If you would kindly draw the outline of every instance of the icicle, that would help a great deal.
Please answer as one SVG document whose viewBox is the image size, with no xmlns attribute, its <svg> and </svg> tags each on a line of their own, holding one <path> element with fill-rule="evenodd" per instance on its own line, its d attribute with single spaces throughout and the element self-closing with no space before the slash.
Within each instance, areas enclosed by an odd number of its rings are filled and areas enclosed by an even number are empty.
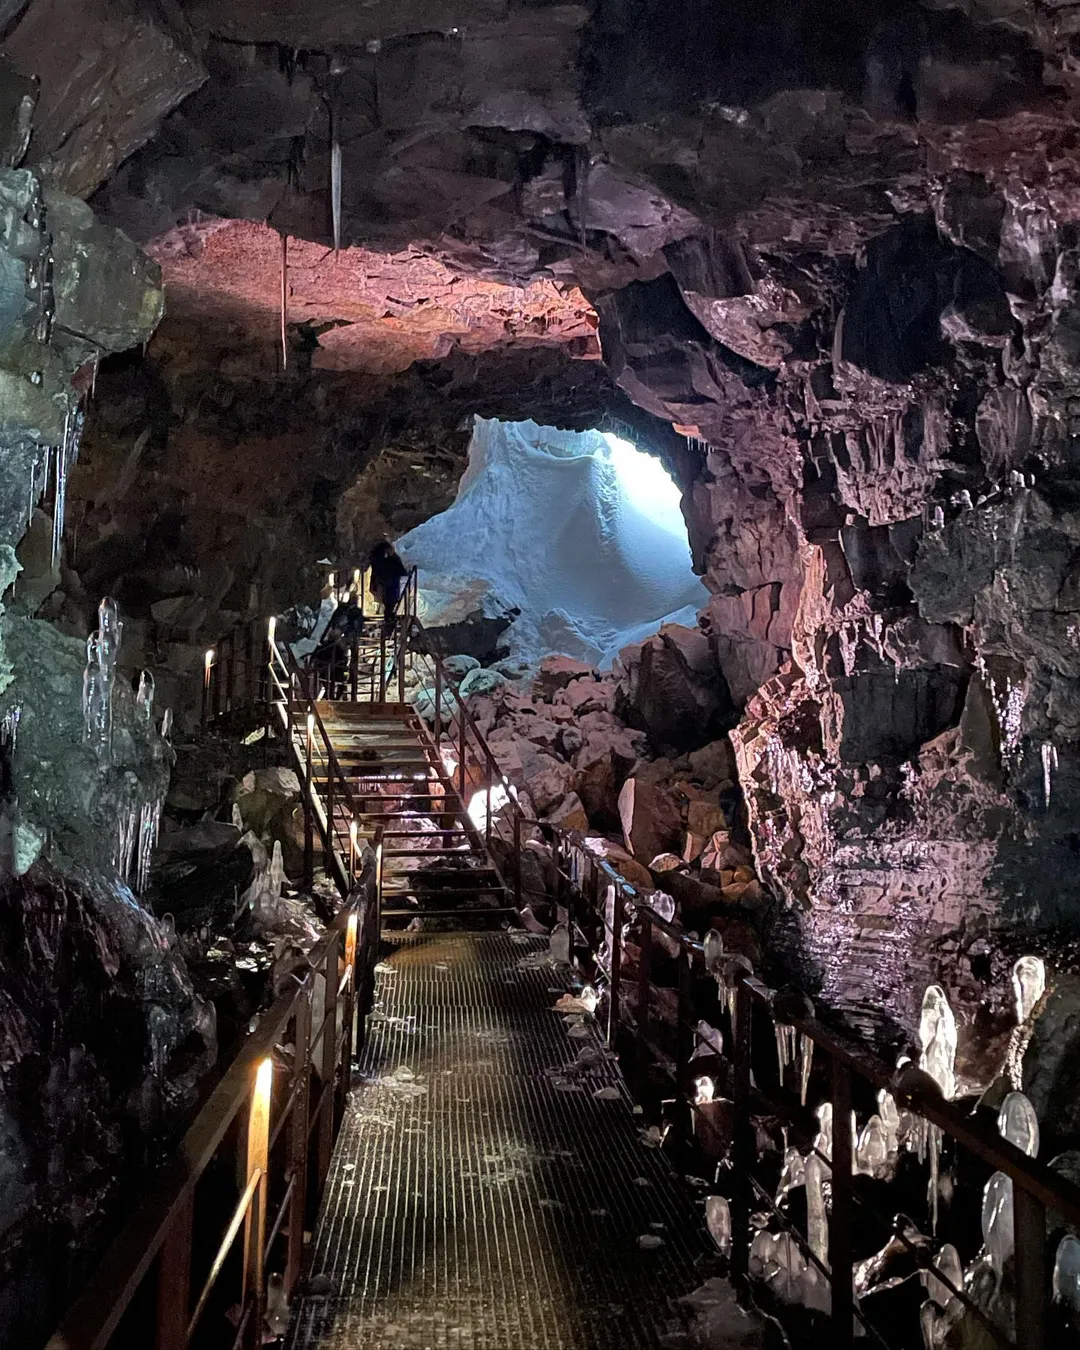
<svg viewBox="0 0 1080 1350">
<path fill-rule="evenodd" d="M 1070 1234 L 1062 1238 L 1057 1249 L 1053 1274 L 1053 1301 L 1066 1309 L 1074 1325 L 1080 1324 L 1080 1239 Z"/>
<path fill-rule="evenodd" d="M 775 1032 L 781 1081 L 783 1081 L 784 1071 L 789 1065 L 795 1062 L 796 1056 L 796 1043 L 797 1033 L 795 1027 L 777 1022 L 774 1028 Z"/>
<path fill-rule="evenodd" d="M 731 1220 L 730 1209 L 727 1199 L 720 1195 L 709 1195 L 705 1203 L 706 1226 L 710 1235 L 722 1255 L 729 1255 L 731 1247 Z"/>
<path fill-rule="evenodd" d="M 90 388 L 90 398 L 92 402 L 96 396 L 96 386 L 100 364 L 100 353 L 96 353 L 93 361 L 93 365 Z"/>
<path fill-rule="evenodd" d="M 5 712 L 0 722 L 0 745 L 8 749 L 13 753 L 15 749 L 19 724 L 21 719 L 21 705 L 16 705 Z"/>
<path fill-rule="evenodd" d="M 1033 1106 L 1029 1099 L 1021 1092 L 1010 1092 L 1005 1098 L 999 1113 L 998 1128 L 1001 1135 L 1032 1158 L 1037 1157 L 1039 1149 L 1039 1122 Z"/>
<path fill-rule="evenodd" d="M 336 255 L 340 252 L 341 242 L 342 182 L 342 155 L 338 132 L 338 119 L 335 112 L 332 119 L 334 124 L 331 154 L 331 186 L 334 250 Z"/>
<path fill-rule="evenodd" d="M 133 809 L 121 814 L 117 827 L 117 843 L 114 859 L 117 871 L 122 879 L 126 881 L 130 875 L 139 829 L 139 813 Z"/>
<path fill-rule="evenodd" d="M 136 867 L 136 891 L 141 895 L 145 890 L 148 883 L 153 851 L 158 839 L 162 802 L 145 803 L 140 809 L 138 831 L 138 847 Z"/>
<path fill-rule="evenodd" d="M 805 1108 L 813 1060 L 814 1046 L 812 1038 L 804 1033 L 800 1033 L 799 1044 L 799 1064 L 800 1098 L 801 1103 Z"/>
<path fill-rule="evenodd" d="M 155 684 L 153 674 L 144 669 L 141 673 L 136 698 L 136 706 L 137 714 L 145 726 L 153 727 L 153 704 Z"/>
<path fill-rule="evenodd" d="M 1013 966 L 1012 976 L 1018 1022 L 1022 1024 L 1027 1022 L 1046 990 L 1045 966 L 1040 958 L 1033 956 L 1023 956 Z"/>
<path fill-rule="evenodd" d="M 930 1179 L 928 1185 L 928 1195 L 931 1217 L 931 1232 L 936 1235 L 939 1215 L 939 1196 L 940 1158 L 943 1138 L 941 1129 L 930 1123 L 926 1123 L 926 1141 L 929 1158 Z"/>
<path fill-rule="evenodd" d="M 283 371 L 287 370 L 288 364 L 287 323 L 288 319 L 288 236 L 284 232 L 281 237 L 280 288 L 280 336 L 282 355 L 282 367 Z"/>
<path fill-rule="evenodd" d="M 167 707 L 163 713 L 160 730 L 162 738 L 168 740 L 171 734 L 173 725 L 173 711 L 171 707 Z"/>
<path fill-rule="evenodd" d="M 982 1231 L 987 1254 L 999 1280 L 1002 1276 L 1005 1264 L 1014 1251 L 1013 1196 L 1013 1182 L 1005 1173 L 997 1172 L 991 1176 L 985 1187 L 982 1208 Z"/>
<path fill-rule="evenodd" d="M 1044 742 L 1040 748 L 1043 773 L 1044 801 L 1046 808 L 1050 807 L 1052 784 L 1052 773 L 1058 769 L 1058 754 L 1056 746 L 1050 742 Z"/>
<path fill-rule="evenodd" d="M 724 951 L 722 935 L 718 930 L 710 928 L 703 939 L 704 961 L 707 972 L 715 977 L 722 966 L 724 955 Z"/>
</svg>

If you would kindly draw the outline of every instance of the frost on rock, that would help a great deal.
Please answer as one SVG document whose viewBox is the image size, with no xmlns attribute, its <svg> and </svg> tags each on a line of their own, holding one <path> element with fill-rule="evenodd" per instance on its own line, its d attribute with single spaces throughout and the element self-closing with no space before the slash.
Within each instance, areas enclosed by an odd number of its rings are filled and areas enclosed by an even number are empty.
<svg viewBox="0 0 1080 1350">
<path fill-rule="evenodd" d="M 1012 975 L 1017 1021 L 1021 1024 L 1027 1022 L 1046 989 L 1045 965 L 1040 958 L 1033 956 L 1023 956 L 1014 964 Z"/>
</svg>

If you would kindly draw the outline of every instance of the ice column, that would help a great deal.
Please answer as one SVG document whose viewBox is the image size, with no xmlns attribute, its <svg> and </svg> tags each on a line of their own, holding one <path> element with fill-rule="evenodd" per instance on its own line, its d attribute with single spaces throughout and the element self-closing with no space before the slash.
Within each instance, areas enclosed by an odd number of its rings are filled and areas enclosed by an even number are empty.
<svg viewBox="0 0 1080 1350">
<path fill-rule="evenodd" d="M 1038 1156 L 1039 1144 L 1039 1124 L 1033 1105 L 1023 1093 L 1013 1091 L 1006 1096 L 999 1113 L 998 1128 L 1001 1135 L 1032 1158 Z"/>
<path fill-rule="evenodd" d="M 1022 1024 L 1026 1022 L 1044 993 L 1046 988 L 1045 967 L 1041 959 L 1034 956 L 1023 956 L 1014 964 L 1012 976 L 1018 1022 Z"/>
<path fill-rule="evenodd" d="M 1072 1235 L 1068 1235 L 1062 1238 L 1057 1250 L 1053 1274 L 1053 1300 L 1067 1310 L 1071 1321 L 1076 1325 L 1080 1325 L 1080 1239 Z"/>
</svg>

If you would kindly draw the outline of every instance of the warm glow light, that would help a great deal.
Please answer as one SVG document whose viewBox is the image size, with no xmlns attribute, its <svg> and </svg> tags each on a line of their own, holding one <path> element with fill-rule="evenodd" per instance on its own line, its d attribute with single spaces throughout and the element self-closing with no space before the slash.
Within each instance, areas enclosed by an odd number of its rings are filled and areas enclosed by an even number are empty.
<svg viewBox="0 0 1080 1350">
<path fill-rule="evenodd" d="M 355 568 L 353 576 L 353 586 L 358 595 L 361 588 L 361 568 Z"/>
<path fill-rule="evenodd" d="M 332 594 L 335 590 L 336 584 L 336 576 L 335 572 L 331 571 L 328 578 L 328 585 Z"/>
<path fill-rule="evenodd" d="M 276 616 L 269 616 L 267 627 L 269 644 L 273 646 L 275 641 L 276 623 Z"/>
<path fill-rule="evenodd" d="M 711 1103 L 714 1099 L 715 1087 L 714 1081 L 709 1076 L 702 1076 L 695 1079 L 694 1083 L 695 1091 L 695 1104 L 700 1105 Z"/>
<path fill-rule="evenodd" d="M 345 959 L 347 967 L 352 971 L 355 966 L 358 925 L 358 915 L 354 912 L 349 915 L 347 920 L 345 950 Z"/>
<path fill-rule="evenodd" d="M 350 821 L 349 829 L 350 851 L 350 859 L 349 864 L 350 874 L 355 877 L 357 851 L 358 821 L 355 818 Z"/>
<path fill-rule="evenodd" d="M 211 670 L 213 665 L 215 653 L 213 649 L 206 650 L 204 661 L 204 685 L 209 686 L 211 675 Z"/>
<path fill-rule="evenodd" d="M 307 716 L 307 732 L 309 740 L 313 737 L 315 721 L 314 714 L 310 712 Z"/>
<path fill-rule="evenodd" d="M 268 1111 L 272 1084 L 273 1070 L 273 1062 L 271 1057 L 266 1057 L 260 1063 L 257 1070 L 255 1084 L 255 1097 L 253 1108 Z"/>
</svg>

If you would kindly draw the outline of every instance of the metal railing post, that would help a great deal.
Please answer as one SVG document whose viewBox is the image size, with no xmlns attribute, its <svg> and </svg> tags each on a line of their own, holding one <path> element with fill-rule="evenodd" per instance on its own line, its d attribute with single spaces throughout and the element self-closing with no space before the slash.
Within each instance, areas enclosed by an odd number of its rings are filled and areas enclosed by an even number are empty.
<svg viewBox="0 0 1080 1350">
<path fill-rule="evenodd" d="M 734 1128 L 733 1153 L 734 1164 L 732 1214 L 732 1270 L 735 1275 L 747 1275 L 751 1236 L 750 1222 L 752 1191 L 750 1178 L 754 1159 L 754 1144 L 751 1117 L 751 996 L 743 978 L 737 976 L 733 1032 L 733 1053 L 734 1061 L 733 1084 Z"/>
<path fill-rule="evenodd" d="M 434 707 L 434 737 L 436 748 L 441 753 L 442 719 L 442 693 L 441 662 L 436 658 L 435 662 Z"/>
<path fill-rule="evenodd" d="M 399 620 L 401 627 L 400 641 L 398 645 L 398 655 L 397 659 L 398 665 L 397 675 L 398 689 L 398 702 L 402 704 L 405 702 L 405 667 L 408 636 L 408 620 Z"/>
<path fill-rule="evenodd" d="M 325 798 L 326 824 L 326 830 L 324 838 L 324 870 L 328 878 L 332 876 L 333 855 L 336 844 L 336 822 L 335 817 L 336 807 L 334 797 L 334 776 L 333 767 L 327 755 Z"/>
<path fill-rule="evenodd" d="M 688 1136 L 692 1130 L 691 1085 L 691 1058 L 694 1046 L 694 1032 L 692 1018 L 692 953 L 679 945 L 677 976 L 676 1074 L 677 1082 L 677 1106 L 679 1121 Z"/>
<path fill-rule="evenodd" d="M 236 642 L 235 629 L 228 637 L 228 657 L 226 667 L 225 712 L 231 712 L 235 706 Z"/>
<path fill-rule="evenodd" d="M 351 669 L 350 676 L 351 700 L 355 704 L 358 700 L 359 662 L 359 638 L 354 636 L 351 643 L 350 660 Z"/>
<path fill-rule="evenodd" d="M 837 1350 L 852 1350 L 854 1335 L 853 1321 L 854 1311 L 853 1255 L 852 1108 L 851 1078 L 848 1067 L 834 1056 L 831 1061 L 832 1131 L 831 1213 L 829 1221 L 828 1242 L 831 1288 L 832 1338 Z"/>
<path fill-rule="evenodd" d="M 457 713 L 459 722 L 459 793 L 462 802 L 463 808 L 467 809 L 467 804 L 465 800 L 466 788 L 466 727 L 464 707 L 459 700 Z"/>
<path fill-rule="evenodd" d="M 614 887 L 614 899 L 612 915 L 611 949 L 609 983 L 609 1001 L 607 1039 L 609 1047 L 614 1048 L 616 1042 L 620 1017 L 622 948 L 622 934 L 625 912 L 625 897 L 621 888 L 617 883 Z"/>
<path fill-rule="evenodd" d="M 514 900 L 516 908 L 520 910 L 522 906 L 523 889 L 522 880 L 521 811 L 515 810 L 513 814 L 513 841 L 514 863 Z"/>
<path fill-rule="evenodd" d="M 639 908 L 638 913 L 641 923 L 637 984 L 636 1035 L 636 1073 L 640 1093 L 645 1084 L 648 1053 L 648 1044 L 653 933 L 652 925 L 646 912 Z"/>
<path fill-rule="evenodd" d="M 212 684 L 212 714 L 215 719 L 221 714 L 222 681 L 219 668 L 220 662 L 216 652 L 211 666 Z"/>
<path fill-rule="evenodd" d="M 286 1233 L 287 1249 L 285 1276 L 285 1294 L 290 1297 L 299 1282 L 303 1267 L 307 1201 L 310 1078 L 311 1002 L 310 989 L 299 998 L 294 1023 L 294 1073 L 297 1087 L 289 1128 L 289 1175 L 293 1188 L 290 1202 Z"/>
<path fill-rule="evenodd" d="M 1046 1207 L 1015 1180 L 1013 1186 L 1014 1252 L 1016 1291 L 1016 1342 L 1025 1350 L 1043 1350 L 1046 1343 L 1045 1310 L 1046 1284 Z"/>
<path fill-rule="evenodd" d="M 255 621 L 250 621 L 247 626 L 245 637 L 245 690 L 246 702 L 249 708 L 253 708 L 256 703 L 256 689 L 257 647 L 256 628 Z"/>
<path fill-rule="evenodd" d="M 186 1345 L 190 1306 L 190 1280 L 193 1236 L 194 1190 L 192 1186 L 172 1220 L 158 1259 L 156 1334 L 153 1350 L 181 1350 Z"/>
<path fill-rule="evenodd" d="M 324 1024 L 320 1049 L 321 1081 L 319 1114 L 317 1137 L 317 1173 L 320 1192 L 328 1172 L 332 1154 L 334 1134 L 335 1090 L 337 1063 L 337 992 L 339 976 L 340 933 L 328 946 L 324 969 Z"/>
<path fill-rule="evenodd" d="M 312 763 L 314 727 L 314 712 L 308 712 L 305 740 L 304 825 L 304 887 L 310 892 L 314 878 L 314 808 L 312 800 L 313 786 L 313 767 Z"/>
</svg>

